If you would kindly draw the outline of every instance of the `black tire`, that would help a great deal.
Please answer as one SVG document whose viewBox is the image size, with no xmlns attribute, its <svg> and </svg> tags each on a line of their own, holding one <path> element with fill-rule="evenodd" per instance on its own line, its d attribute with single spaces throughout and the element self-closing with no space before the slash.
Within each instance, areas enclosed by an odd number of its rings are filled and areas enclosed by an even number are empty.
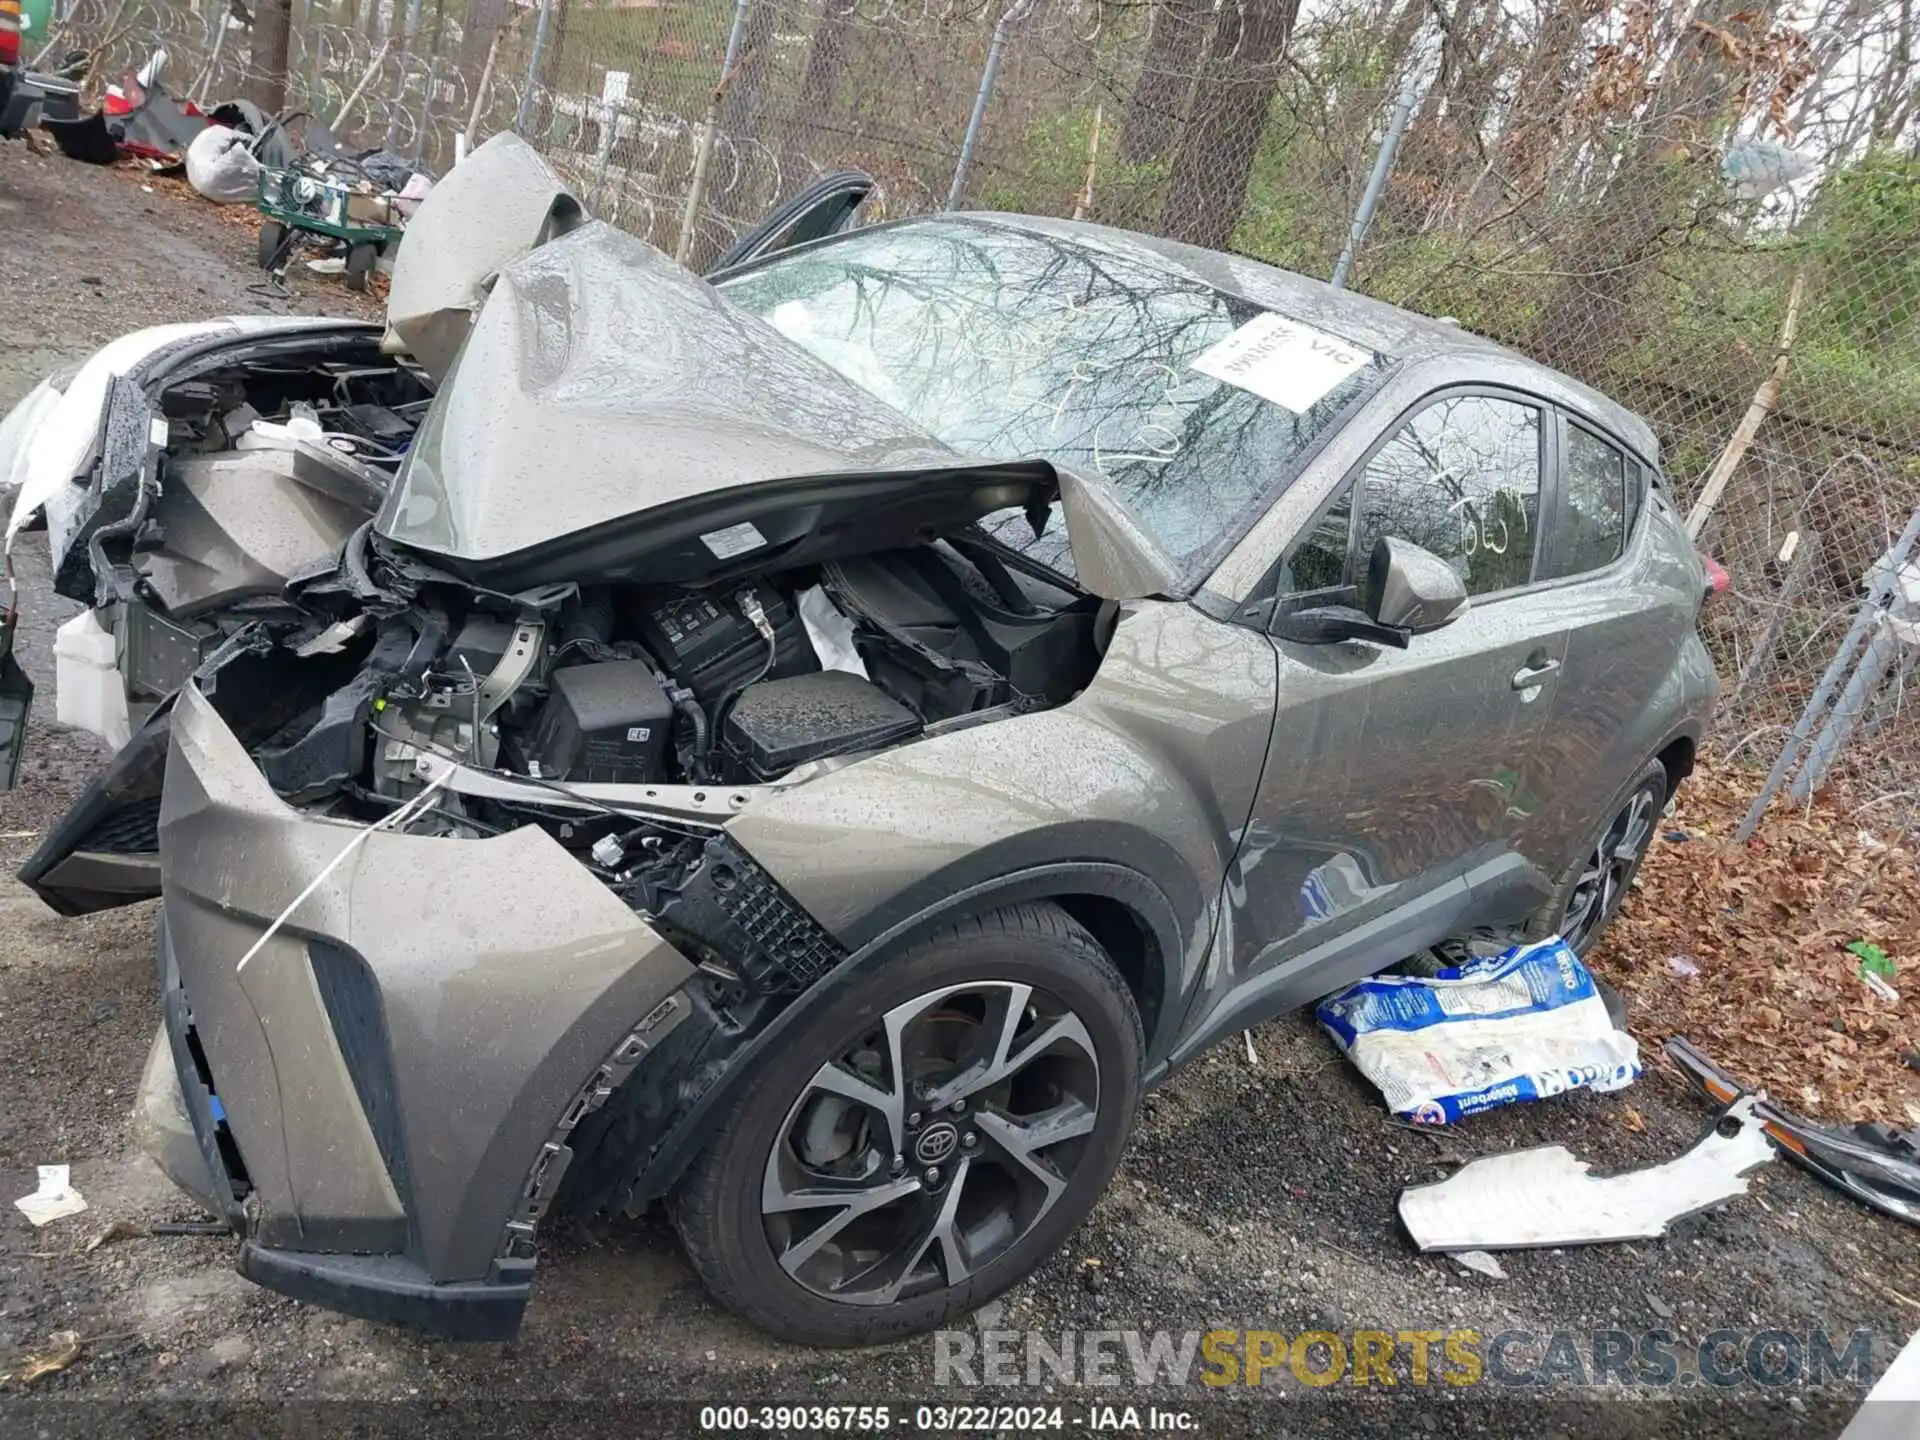
<svg viewBox="0 0 1920 1440">
<path fill-rule="evenodd" d="M 954 923 L 842 986 L 789 1034 L 712 1126 L 716 1137 L 669 1198 L 668 1211 L 692 1264 L 717 1299 L 744 1320 L 785 1339 L 815 1346 L 871 1345 L 931 1330 L 981 1306 L 1017 1282 L 1062 1245 L 1107 1187 L 1130 1132 L 1138 1103 L 1144 1041 L 1137 1009 L 1123 979 L 1093 937 L 1057 906 L 1037 902 Z M 1099 1069 L 1095 1119 L 1061 1192 L 1018 1238 L 955 1285 L 946 1272 L 930 1292 L 881 1304 L 843 1304 L 803 1284 L 781 1267 L 762 1207 L 762 1184 L 777 1143 L 789 1141 L 789 1122 L 820 1069 L 874 1030 L 889 1011 L 935 990 L 968 982 L 1026 984 L 1056 1000 L 1084 1025 Z"/>
<path fill-rule="evenodd" d="M 259 227 L 257 254 L 259 266 L 264 270 L 271 270 L 278 259 L 287 234 L 287 227 L 278 220 L 263 218 Z"/>
<path fill-rule="evenodd" d="M 1524 931 L 1529 938 L 1543 938 L 1557 933 L 1565 936 L 1574 950 L 1585 958 L 1618 912 L 1659 827 L 1664 806 L 1669 798 L 1669 776 L 1659 760 L 1649 760 L 1607 808 L 1604 819 L 1558 880 L 1553 896 L 1530 918 Z M 1601 913 L 1575 935 L 1567 934 L 1571 909 L 1597 849 L 1638 800 L 1648 803 L 1647 826 Z"/>
<path fill-rule="evenodd" d="M 345 267 L 345 284 L 348 289 L 358 292 L 365 292 L 377 255 L 377 247 L 367 241 L 353 245 L 348 251 Z"/>
</svg>

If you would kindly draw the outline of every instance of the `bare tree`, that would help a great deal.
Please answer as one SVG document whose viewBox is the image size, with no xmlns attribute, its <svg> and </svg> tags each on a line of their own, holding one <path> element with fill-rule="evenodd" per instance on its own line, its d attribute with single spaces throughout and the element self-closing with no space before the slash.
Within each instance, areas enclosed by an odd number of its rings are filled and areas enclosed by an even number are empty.
<svg viewBox="0 0 1920 1440">
<path fill-rule="evenodd" d="M 1175 148 L 1161 228 L 1170 237 L 1217 248 L 1227 246 L 1243 212 L 1250 175 L 1301 0 L 1239 0 L 1220 10 L 1206 63 L 1201 72 L 1190 116 Z"/>
<path fill-rule="evenodd" d="M 251 38 L 248 97 L 270 116 L 285 109 L 287 93 L 292 0 L 260 0 L 255 9 Z"/>
<path fill-rule="evenodd" d="M 1205 49 L 1212 10 L 1211 0 L 1160 0 L 1154 5 L 1141 73 L 1126 108 L 1120 147 L 1121 158 L 1134 165 L 1163 159 L 1187 113 L 1201 57 Z"/>
</svg>

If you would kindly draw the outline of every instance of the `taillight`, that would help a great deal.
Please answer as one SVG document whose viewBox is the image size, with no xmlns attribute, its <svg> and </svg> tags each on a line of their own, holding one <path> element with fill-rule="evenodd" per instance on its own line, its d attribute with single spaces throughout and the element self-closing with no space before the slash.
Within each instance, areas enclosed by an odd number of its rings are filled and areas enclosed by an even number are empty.
<svg viewBox="0 0 1920 1440">
<path fill-rule="evenodd" d="M 1726 591 L 1730 585 L 1730 578 L 1726 570 L 1713 559 L 1703 553 L 1698 553 L 1705 573 L 1704 578 L 1702 598 L 1703 603 Z"/>
<path fill-rule="evenodd" d="M 0 0 L 0 65 L 14 65 L 20 62 L 21 38 L 18 26 L 18 0 Z"/>
</svg>

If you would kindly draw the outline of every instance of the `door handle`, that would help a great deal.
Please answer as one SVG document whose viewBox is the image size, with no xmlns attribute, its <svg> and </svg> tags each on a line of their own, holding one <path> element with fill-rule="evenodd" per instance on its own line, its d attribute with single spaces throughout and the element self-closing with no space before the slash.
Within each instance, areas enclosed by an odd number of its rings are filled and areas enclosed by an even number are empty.
<svg viewBox="0 0 1920 1440">
<path fill-rule="evenodd" d="M 1557 660 L 1549 659 L 1538 665 L 1524 667 L 1513 674 L 1510 684 L 1513 690 L 1522 691 L 1537 687 L 1559 670 L 1561 663 Z"/>
</svg>

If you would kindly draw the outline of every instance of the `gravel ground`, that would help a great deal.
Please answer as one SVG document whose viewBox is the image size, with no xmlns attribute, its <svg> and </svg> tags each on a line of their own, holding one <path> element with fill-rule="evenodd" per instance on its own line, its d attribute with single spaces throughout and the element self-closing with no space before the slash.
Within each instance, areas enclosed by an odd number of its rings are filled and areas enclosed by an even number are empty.
<svg viewBox="0 0 1920 1440">
<path fill-rule="evenodd" d="M 260 1431 L 263 1402 L 390 1402 L 354 1412 L 359 1429 L 418 1428 L 418 1408 L 481 1433 L 533 1433 L 618 1417 L 625 1428 L 694 1428 L 697 1412 L 658 1408 L 667 1400 L 826 1402 L 983 1398 L 934 1381 L 934 1344 L 924 1340 L 858 1353 L 808 1352 L 769 1341 L 713 1306 L 658 1221 L 563 1225 L 546 1240 L 534 1301 L 515 1344 L 455 1345 L 293 1304 L 237 1277 L 231 1239 L 129 1237 L 85 1249 L 117 1220 L 141 1226 L 194 1214 L 129 1142 L 126 1114 L 157 1019 L 146 906 L 72 923 L 50 914 L 10 876 L 101 758 L 89 738 L 52 725 L 50 629 L 72 611 L 46 592 L 44 548 L 35 534 L 25 543 L 22 657 L 43 690 L 21 786 L 0 804 L 0 1196 L 29 1193 L 36 1163 L 69 1162 L 90 1210 L 35 1232 L 9 1204 L 0 1215 L 0 1373 L 63 1329 L 88 1338 L 81 1359 L 27 1390 L 41 1431 L 128 1428 L 124 1406 L 146 1406 L 138 1430 L 183 1432 L 223 1419 Z M 1876 1375 L 1920 1318 L 1920 1266 L 1911 1234 L 1779 1164 L 1757 1172 L 1750 1196 L 1681 1223 L 1664 1242 L 1506 1254 L 1504 1281 L 1415 1253 L 1395 1221 L 1402 1186 L 1443 1177 L 1459 1159 L 1521 1146 L 1563 1142 L 1602 1171 L 1667 1159 L 1696 1139 L 1708 1117 L 1675 1077 L 1656 1069 L 1625 1096 L 1577 1095 L 1489 1114 L 1443 1135 L 1390 1125 L 1373 1093 L 1311 1026 L 1297 1018 L 1256 1031 L 1257 1064 L 1233 1044 L 1190 1068 L 1151 1098 L 1115 1185 L 1071 1243 L 980 1326 L 1020 1330 L 1354 1329 L 1572 1332 L 1672 1330 L 1683 1360 L 1710 1330 L 1871 1331 Z M 135 326 L 242 311 L 350 310 L 349 296 L 322 281 L 284 301 L 259 288 L 250 232 L 178 190 L 29 153 L 0 146 L 0 411 L 48 370 Z M 1409 1433 L 1838 1433 L 1858 1387 L 1668 1391 L 1659 1404 L 1597 1403 L 1595 1391 L 1550 1390 L 1558 1407 L 1491 1387 L 1307 1388 L 1282 1368 L 1253 1405 L 1246 1390 L 1052 1387 L 1071 1432 L 1090 1424 L 1089 1402 L 1198 1409 L 1200 1433 Z"/>
</svg>

